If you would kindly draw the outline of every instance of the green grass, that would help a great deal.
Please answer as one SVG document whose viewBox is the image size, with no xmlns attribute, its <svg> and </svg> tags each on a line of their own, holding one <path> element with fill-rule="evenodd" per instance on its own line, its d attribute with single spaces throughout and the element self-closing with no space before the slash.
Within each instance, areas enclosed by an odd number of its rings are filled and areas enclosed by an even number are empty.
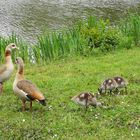
<svg viewBox="0 0 140 140">
<path fill-rule="evenodd" d="M 56 139 L 63 140 L 126 140 L 138 140 L 140 136 L 140 69 L 140 52 L 139 48 L 132 48 L 134 49 L 116 51 L 105 55 L 93 57 L 92 56 L 86 57 L 70 57 L 49 63 L 46 65 L 25 65 L 25 72 L 26 78 L 37 84 L 41 91 L 43 92 L 47 99 L 47 107 L 42 106 L 35 101 L 33 105 L 33 113 L 29 112 L 29 103 L 25 112 L 21 112 L 21 101 L 17 99 L 12 90 L 12 84 L 14 79 L 15 73 L 12 76 L 10 80 L 5 83 L 4 88 L 4 92 L 2 96 L 0 96 L 0 139 L 3 140 L 21 139 L 28 140 L 26 139 L 35 140 L 33 139 L 46 140 Z M 97 100 L 104 102 L 110 108 L 96 108 L 90 107 L 86 113 L 83 107 L 75 104 L 69 98 L 83 91 L 88 91 L 97 92 L 98 85 L 106 78 L 117 75 L 121 75 L 129 81 L 128 91 L 128 95 L 112 96 L 107 96 L 101 97 Z"/>
</svg>

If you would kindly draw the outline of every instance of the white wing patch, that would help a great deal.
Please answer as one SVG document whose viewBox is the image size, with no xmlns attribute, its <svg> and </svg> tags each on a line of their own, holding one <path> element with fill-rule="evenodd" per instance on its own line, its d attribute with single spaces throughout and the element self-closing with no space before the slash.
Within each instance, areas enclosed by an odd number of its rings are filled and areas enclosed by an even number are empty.
<svg viewBox="0 0 140 140">
<path fill-rule="evenodd" d="M 30 100 L 27 96 L 28 94 L 22 90 L 18 88 L 14 89 L 17 90 L 15 92 L 20 99 L 23 99 Z"/>
</svg>

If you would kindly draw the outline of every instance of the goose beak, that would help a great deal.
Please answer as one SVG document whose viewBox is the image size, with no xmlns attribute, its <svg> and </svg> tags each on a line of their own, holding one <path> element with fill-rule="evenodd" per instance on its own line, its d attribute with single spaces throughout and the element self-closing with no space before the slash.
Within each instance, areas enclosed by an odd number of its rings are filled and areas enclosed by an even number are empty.
<svg viewBox="0 0 140 140">
<path fill-rule="evenodd" d="M 19 47 L 15 47 L 16 50 L 20 50 Z"/>
<path fill-rule="evenodd" d="M 46 104 L 45 100 L 39 100 L 39 104 L 40 103 L 44 106 L 46 106 Z"/>
</svg>

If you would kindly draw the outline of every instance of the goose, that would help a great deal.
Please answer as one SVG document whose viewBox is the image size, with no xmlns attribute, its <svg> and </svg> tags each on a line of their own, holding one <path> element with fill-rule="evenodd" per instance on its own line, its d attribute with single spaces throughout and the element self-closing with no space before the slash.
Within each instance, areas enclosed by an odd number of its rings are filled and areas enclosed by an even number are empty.
<svg viewBox="0 0 140 140">
<path fill-rule="evenodd" d="M 18 66 L 18 68 L 15 79 L 13 85 L 13 90 L 16 95 L 22 100 L 22 111 L 25 111 L 25 105 L 26 101 L 29 101 L 30 103 L 30 111 L 32 111 L 32 101 L 36 101 L 43 105 L 44 106 L 46 106 L 45 98 L 38 88 L 37 87 L 36 85 L 29 81 L 24 78 L 24 65 L 23 61 L 21 57 L 17 57 L 15 62 Z"/>
<path fill-rule="evenodd" d="M 0 67 L 0 95 L 2 93 L 3 87 L 3 83 L 10 78 L 14 69 L 14 66 L 11 58 L 11 54 L 13 49 L 18 49 L 16 45 L 13 43 L 11 43 L 6 47 L 5 52 L 5 64 L 1 66 Z"/>
<path fill-rule="evenodd" d="M 107 91 L 109 91 L 109 93 L 113 93 L 111 92 L 116 89 L 117 85 L 116 81 L 112 78 L 107 78 L 109 79 L 104 80 L 100 87 L 98 88 L 99 94 L 103 94 L 104 92 L 106 94 Z"/>
<path fill-rule="evenodd" d="M 125 92 L 127 92 L 127 89 L 128 81 L 123 78 L 124 77 L 117 76 L 112 78 L 115 80 L 116 84 L 116 89 L 118 90 L 122 88 L 125 88 Z"/>
<path fill-rule="evenodd" d="M 96 98 L 92 93 L 88 92 L 85 92 L 81 93 L 71 98 L 71 100 L 78 104 L 79 104 L 86 107 L 86 110 L 89 105 L 97 107 L 98 106 L 102 106 L 102 105 L 99 101 L 98 103 Z"/>
</svg>

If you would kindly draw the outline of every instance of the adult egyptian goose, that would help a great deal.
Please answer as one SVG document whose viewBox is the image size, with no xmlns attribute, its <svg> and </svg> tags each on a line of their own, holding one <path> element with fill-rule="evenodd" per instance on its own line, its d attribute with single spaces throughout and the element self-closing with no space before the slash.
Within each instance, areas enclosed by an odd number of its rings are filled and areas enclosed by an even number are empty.
<svg viewBox="0 0 140 140">
<path fill-rule="evenodd" d="M 99 101 L 98 103 L 96 98 L 92 93 L 88 92 L 85 92 L 81 93 L 71 98 L 71 100 L 78 104 L 85 106 L 86 108 L 86 110 L 89 105 L 97 107 L 98 106 L 102 106 L 102 105 Z"/>
<path fill-rule="evenodd" d="M 25 111 L 25 105 L 26 101 L 29 101 L 30 103 L 30 111 L 32 111 L 32 101 L 34 101 L 34 100 L 39 102 L 40 103 L 45 106 L 46 105 L 45 100 L 45 98 L 38 88 L 33 83 L 29 81 L 24 79 L 24 64 L 22 58 L 18 57 L 16 60 L 16 64 L 18 65 L 18 69 L 16 75 L 13 85 L 13 89 L 15 94 L 22 100 L 22 111 Z"/>
<path fill-rule="evenodd" d="M 14 69 L 14 66 L 11 58 L 11 54 L 13 49 L 17 49 L 17 46 L 13 43 L 12 43 L 8 45 L 5 50 L 5 64 L 1 66 L 0 67 L 0 93 L 2 93 L 3 86 L 3 82 L 4 82 L 10 78 L 12 73 Z"/>
<path fill-rule="evenodd" d="M 112 78 L 107 78 L 109 79 L 104 80 L 100 87 L 98 88 L 99 94 L 103 94 L 103 93 L 107 94 L 105 93 L 109 91 L 111 94 L 112 92 L 112 91 L 116 89 L 117 85 L 116 81 Z"/>
<path fill-rule="evenodd" d="M 112 78 L 115 80 L 115 81 L 117 85 L 116 88 L 118 90 L 122 88 L 125 88 L 125 92 L 127 92 L 127 89 L 128 81 L 122 77 L 118 76 Z"/>
</svg>

